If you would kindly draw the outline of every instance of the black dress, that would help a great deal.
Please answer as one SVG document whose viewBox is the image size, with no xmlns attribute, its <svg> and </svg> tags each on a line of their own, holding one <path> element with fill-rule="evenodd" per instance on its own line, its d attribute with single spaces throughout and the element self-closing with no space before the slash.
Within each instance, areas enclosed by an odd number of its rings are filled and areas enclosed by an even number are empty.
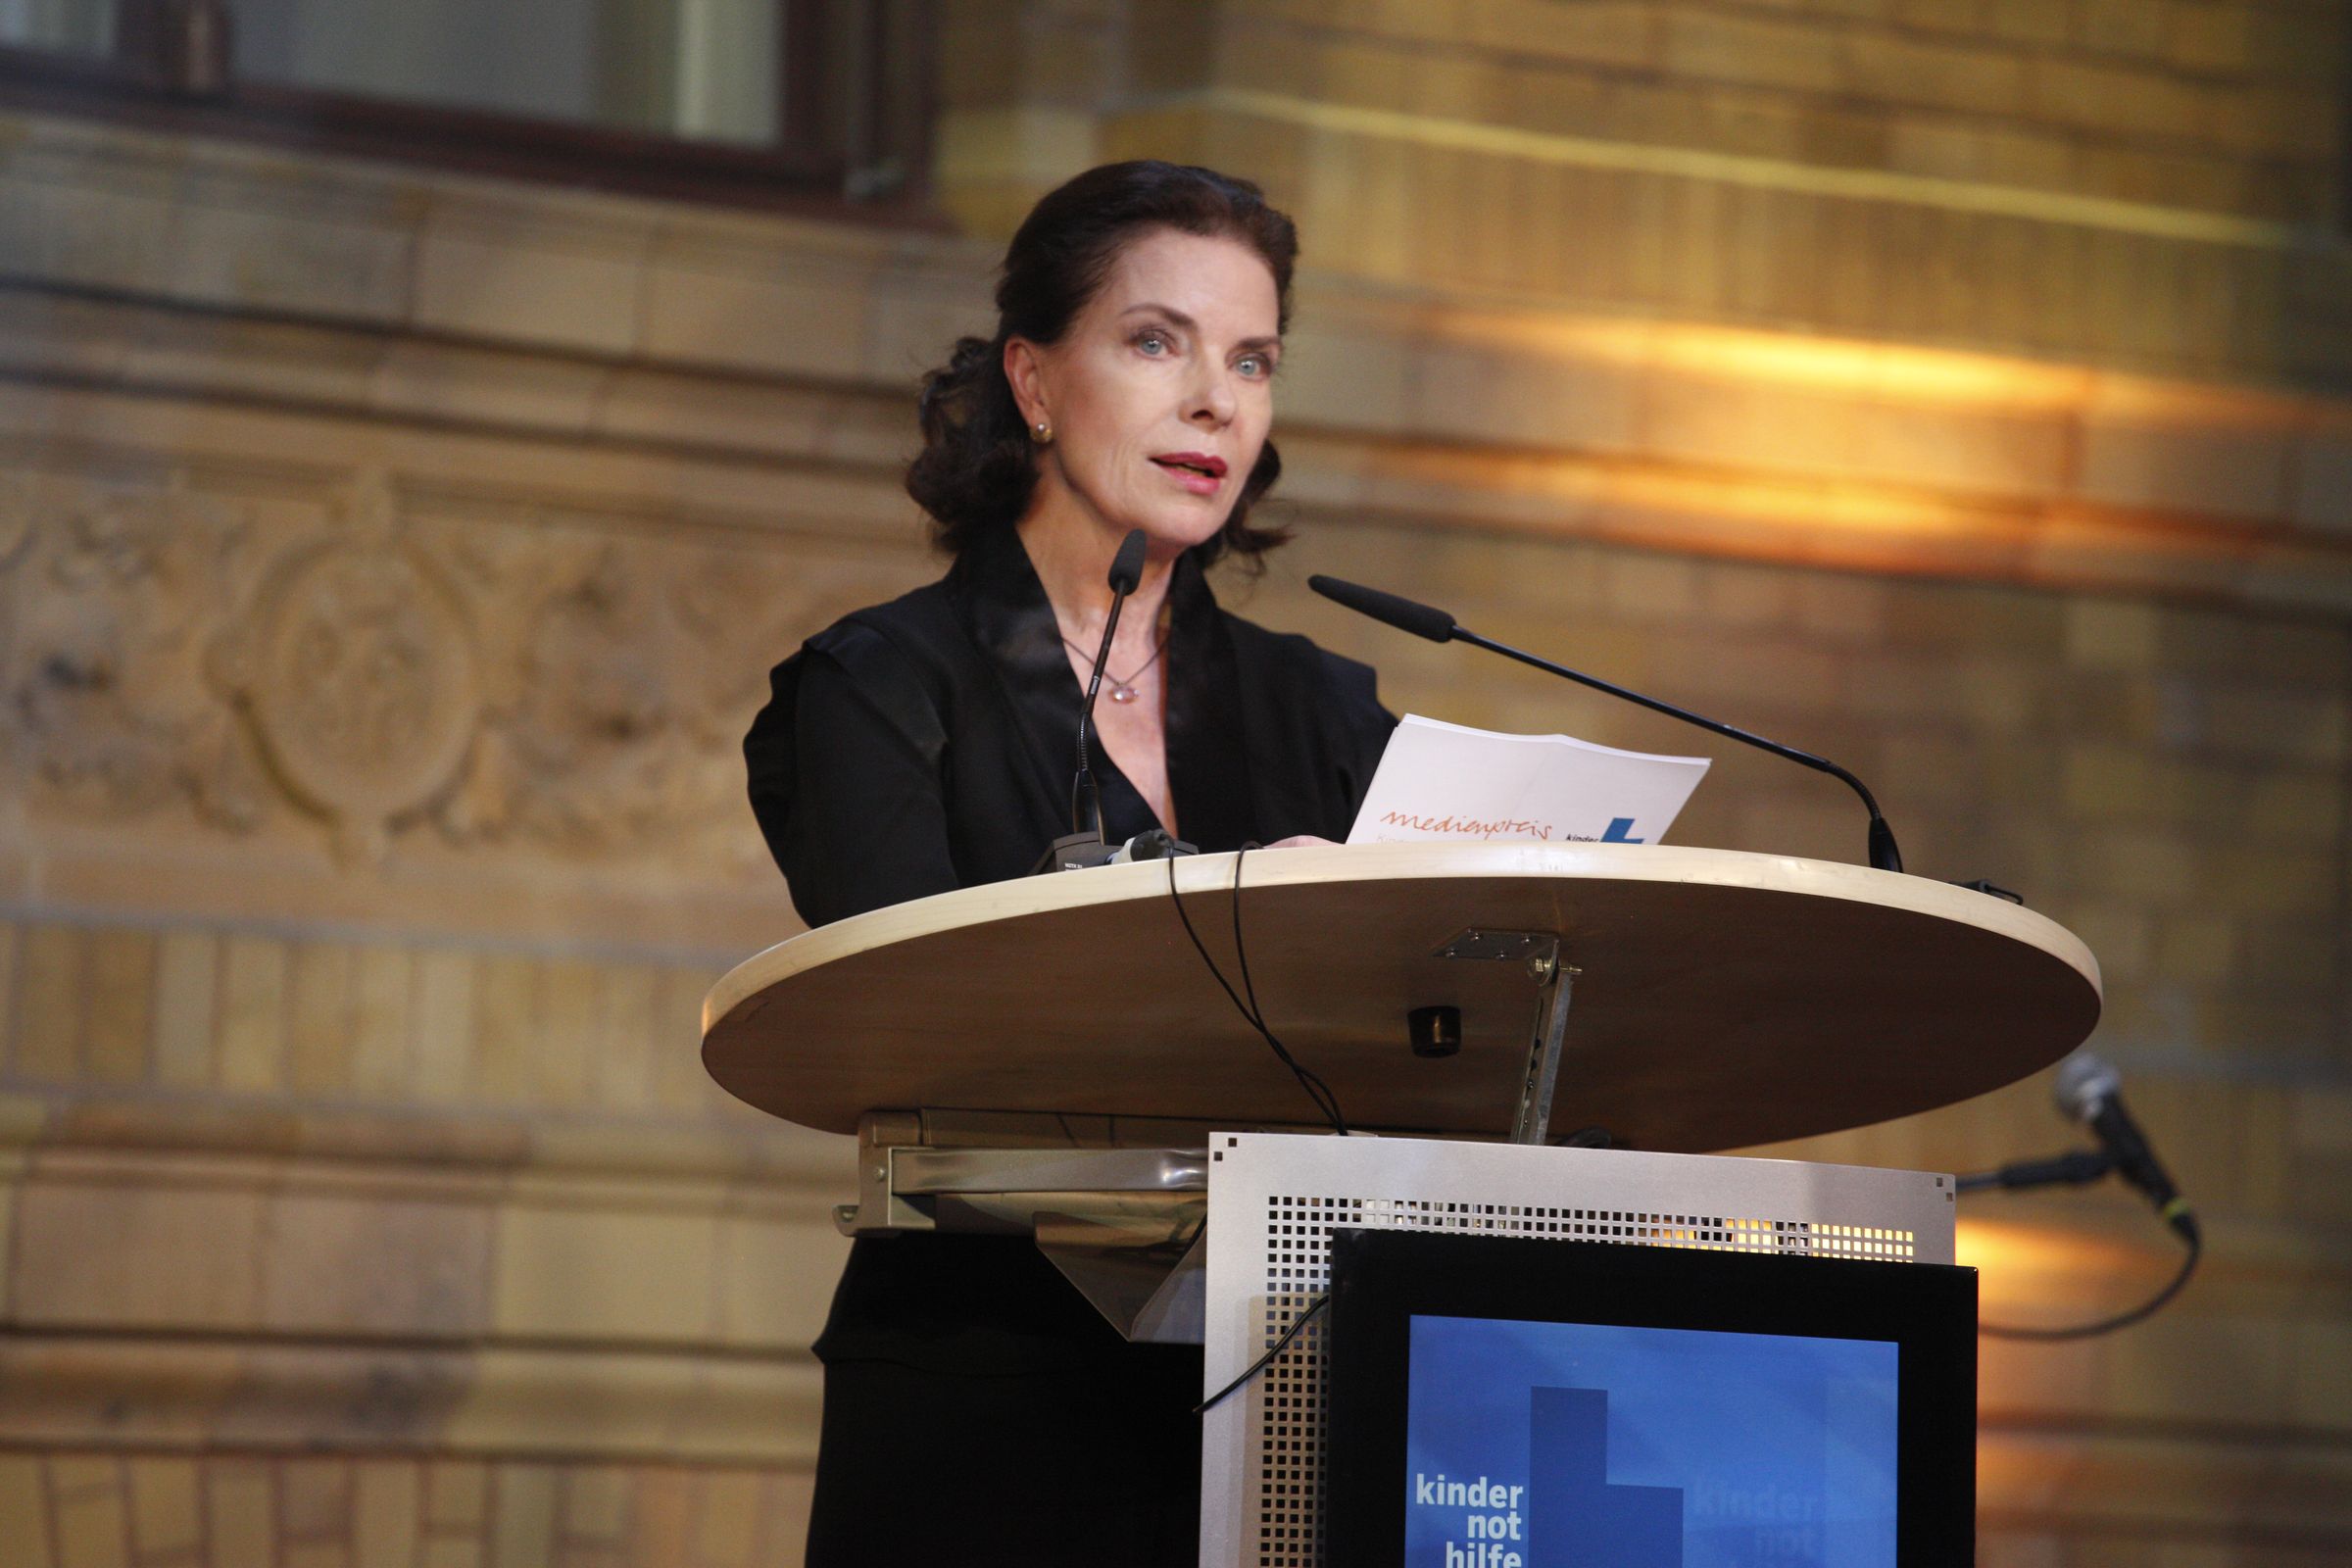
<svg viewBox="0 0 2352 1568">
<path fill-rule="evenodd" d="M 824 1410 L 808 1557 L 809 1568 L 866 1564 L 1190 1564 L 1197 1561 L 1199 1348 L 1127 1344 L 1026 1240 L 912 1235 L 857 1242 L 815 1352 L 826 1365 Z M 745 741 L 753 807 L 802 915 L 813 925 L 942 891 L 1024 875 L 1066 823 L 1080 693 L 1049 602 L 1016 535 L 1007 528 L 966 551 L 944 580 L 843 619 L 773 670 L 771 699 Z M 1378 704 L 1370 669 L 1223 612 L 1190 556 L 1171 578 L 1164 727 L 1169 777 L 1183 838 L 1209 852 L 1304 833 L 1344 839 L 1395 721 Z M 1138 791 L 1104 756 L 1095 758 L 1106 834 L 1116 842 L 1159 824 Z"/>
</svg>

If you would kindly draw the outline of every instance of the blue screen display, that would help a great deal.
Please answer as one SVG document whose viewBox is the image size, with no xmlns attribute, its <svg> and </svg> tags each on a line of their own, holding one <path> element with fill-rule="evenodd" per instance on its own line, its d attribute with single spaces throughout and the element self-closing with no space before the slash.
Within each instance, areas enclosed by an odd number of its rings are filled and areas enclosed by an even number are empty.
<svg viewBox="0 0 2352 1568">
<path fill-rule="evenodd" d="M 1406 1465 L 1408 1568 L 1894 1568 L 1899 1348 L 1896 1343 L 1418 1315 L 1411 1319 Z"/>
</svg>

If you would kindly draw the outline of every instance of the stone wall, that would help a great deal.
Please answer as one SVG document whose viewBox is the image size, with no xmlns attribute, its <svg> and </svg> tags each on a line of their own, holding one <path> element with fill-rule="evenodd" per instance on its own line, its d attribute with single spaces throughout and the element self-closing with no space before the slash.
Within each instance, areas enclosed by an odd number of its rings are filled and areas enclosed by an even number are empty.
<svg viewBox="0 0 2352 1568">
<path fill-rule="evenodd" d="M 1001 6 L 970 0 L 949 4 L 951 45 L 976 64 L 948 82 L 942 159 L 958 212 L 1001 228 L 1063 170 L 1101 156 L 1177 150 L 1254 170 L 1304 221 L 1310 262 L 1386 280 L 1563 298 L 1606 308 L 2124 363 L 2344 382 L 2352 372 L 2352 260 L 2314 235 L 2344 231 L 2344 8 L 2330 0 L 1151 0 L 1132 6 L 1039 0 L 1006 26 Z"/>
<path fill-rule="evenodd" d="M 1145 150 L 1256 172 L 1303 220 L 1309 262 L 1278 404 L 1298 543 L 1230 598 L 1380 666 L 1392 708 L 1675 751 L 1698 739 L 1659 719 L 1349 618 L 1301 590 L 1313 569 L 1412 588 L 1483 629 L 1839 758 L 1879 791 L 1917 872 L 2016 886 L 2101 956 L 2109 1006 L 2098 1037 L 2207 1219 L 2213 1255 L 2190 1296 L 2143 1329 L 2075 1348 L 1985 1346 L 1984 1562 L 2311 1565 L 2352 1546 L 2352 972 L 2346 770 L 2352 752 L 2352 249 L 2342 239 L 2341 7 L 2261 4 L 1121 5 L 1037 0 L 1014 9 L 949 4 L 938 191 L 968 240 L 575 195 L 24 116 L 0 121 L 0 1539 L 41 1568 L 761 1563 L 794 1561 L 815 1428 L 814 1332 L 842 1250 L 827 1210 L 852 1193 L 844 1143 L 768 1123 L 711 1088 L 693 1054 L 697 1001 L 712 975 L 798 926 L 740 800 L 736 746 L 771 662 L 816 625 L 938 571 L 898 485 L 913 375 L 983 316 L 994 244 L 1034 192 L 1094 158 Z M 1992 1317 L 2051 1322 L 2131 1301 L 2170 1267 L 2165 1236 L 2126 1195 L 1984 1201 L 1965 1225 Z M 1833 782 L 1727 752 L 1676 831 L 1682 842 L 1858 860 L 1860 813 Z M 1806 1155 L 1963 1170 L 2066 1145 L 2040 1080 L 1929 1116 L 1813 1142 Z"/>
</svg>

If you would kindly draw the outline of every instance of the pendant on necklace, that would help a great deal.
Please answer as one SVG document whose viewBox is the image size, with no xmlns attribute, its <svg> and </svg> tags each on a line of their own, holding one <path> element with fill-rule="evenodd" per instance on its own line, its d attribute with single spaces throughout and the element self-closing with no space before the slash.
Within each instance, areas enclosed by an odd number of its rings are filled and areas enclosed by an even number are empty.
<svg viewBox="0 0 2352 1568">
<path fill-rule="evenodd" d="M 1133 686 L 1113 680 L 1110 687 L 1109 696 L 1114 703 L 1123 704 L 1131 704 L 1138 700 L 1138 692 Z"/>
</svg>

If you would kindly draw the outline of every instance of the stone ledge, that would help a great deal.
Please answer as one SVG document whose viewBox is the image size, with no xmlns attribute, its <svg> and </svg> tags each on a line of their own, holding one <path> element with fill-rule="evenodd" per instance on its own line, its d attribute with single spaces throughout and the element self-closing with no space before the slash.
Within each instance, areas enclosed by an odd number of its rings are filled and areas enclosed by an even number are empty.
<svg viewBox="0 0 2352 1568">
<path fill-rule="evenodd" d="M 1288 354 L 1280 427 L 1291 468 L 1283 495 L 1335 515 L 1364 511 L 1433 528 L 1475 524 L 1558 537 L 1867 570 L 2205 598 L 2340 614 L 2352 602 L 2352 402 L 2229 385 L 2141 377 L 2014 359 L 1684 323 L 1615 320 L 1502 300 L 1443 307 L 1416 297 L 1330 285 L 1308 299 Z M 145 304 L 0 291 L 1 368 L 29 385 L 0 399 L 0 431 L 73 466 L 67 431 L 110 431 L 79 463 L 117 467 L 144 444 L 206 429 L 230 451 L 318 450 L 286 435 L 322 420 L 346 444 L 367 427 L 405 429 L 402 486 L 509 508 L 576 499 L 615 522 L 691 517 L 725 532 L 789 528 L 872 537 L 913 521 L 895 481 L 911 445 L 906 392 L 821 387 L 796 375 L 704 372 L 287 320 L 224 319 Z M 608 476 L 591 503 L 567 451 L 586 445 Z M 462 428 L 435 435 L 415 427 L 456 416 Z"/>
<path fill-rule="evenodd" d="M 1394 441 L 1375 447 L 1287 438 L 1285 498 L 1331 523 L 1363 516 L 1430 530 L 1466 523 L 1536 538 L 1578 539 L 1648 550 L 1898 575 L 2131 594 L 2339 616 L 2352 611 L 2352 545 L 2325 535 L 2234 526 L 2168 511 L 2050 502 L 1986 502 L 1890 482 L 1722 471 L 1674 462 L 1592 462 L 1544 454 L 1484 454 L 1429 443 Z"/>
<path fill-rule="evenodd" d="M 0 1446 L 157 1451 L 267 1450 L 318 1453 L 430 1452 L 448 1456 L 633 1459 L 807 1467 L 814 1462 L 821 1371 L 805 1352 L 750 1358 L 688 1349 L 662 1355 L 620 1349 L 290 1345 L 172 1335 L 107 1336 L 18 1333 L 0 1341 Z"/>
<path fill-rule="evenodd" d="M 898 379 L 906 323 L 926 318 L 951 335 L 984 299 L 991 250 L 941 238 L 481 178 L 14 112 L 0 116 L 0 248 L 12 276 L 232 312 L 283 313 L 380 328 L 491 333 L 514 342 L 798 372 Z"/>
<path fill-rule="evenodd" d="M 797 1354 L 817 1333 L 847 1243 L 833 1231 L 830 1207 L 850 1190 L 848 1163 L 756 1176 L 480 1167 L 147 1148 L 22 1147 L 10 1152 L 0 1189 L 7 1235 L 6 1321 L 18 1333 L 139 1335 L 187 1331 L 252 1343 L 392 1344 L 439 1351 L 518 1344 L 579 1351 Z"/>
<path fill-rule="evenodd" d="M 193 1095 L 113 1095 L 83 1086 L 43 1095 L 19 1088 L 0 1092 L 0 1152 L 38 1159 L 45 1171 L 71 1159 L 116 1154 L 259 1162 L 273 1186 L 309 1169 L 319 1181 L 340 1180 L 335 1171 L 409 1171 L 419 1179 L 492 1182 L 501 1191 L 517 1176 L 744 1183 L 798 1200 L 830 1202 L 855 1182 L 853 1142 L 761 1117 L 731 1126 L 648 1118 L 640 1120 L 447 1106 L 379 1111 Z"/>
</svg>

